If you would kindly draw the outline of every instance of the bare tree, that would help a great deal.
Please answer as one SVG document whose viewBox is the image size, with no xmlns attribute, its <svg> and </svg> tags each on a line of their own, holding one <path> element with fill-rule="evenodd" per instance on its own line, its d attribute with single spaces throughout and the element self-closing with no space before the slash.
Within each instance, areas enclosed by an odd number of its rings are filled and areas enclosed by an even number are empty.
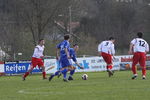
<svg viewBox="0 0 150 100">
<path fill-rule="evenodd" d="M 52 24 L 57 17 L 60 13 L 61 12 L 67 7 L 68 7 L 71 1 L 72 0 L 23 0 L 18 4 L 24 4 L 20 6 L 23 6 L 21 11 L 23 11 L 22 14 L 22 19 L 23 17 L 25 24 L 26 22 L 26 26 L 32 34 L 34 45 L 36 45 L 36 41 L 37 41 L 42 38 L 44 38 L 45 33 L 48 33 L 49 32 L 49 28 L 53 27 L 52 26 Z"/>
</svg>

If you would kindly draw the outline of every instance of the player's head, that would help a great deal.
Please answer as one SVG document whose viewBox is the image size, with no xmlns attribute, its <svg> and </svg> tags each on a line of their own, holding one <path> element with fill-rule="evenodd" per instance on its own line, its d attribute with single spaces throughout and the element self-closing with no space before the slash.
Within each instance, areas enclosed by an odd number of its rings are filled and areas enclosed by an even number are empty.
<svg viewBox="0 0 150 100">
<path fill-rule="evenodd" d="M 109 41 L 115 42 L 115 38 L 113 37 L 109 37 Z"/>
<path fill-rule="evenodd" d="M 65 34 L 67 35 L 64 35 L 64 40 L 69 40 L 70 39 L 70 35 L 69 34 Z"/>
<path fill-rule="evenodd" d="M 45 44 L 45 40 L 44 39 L 40 39 L 38 42 L 39 45 L 44 45 Z"/>
<path fill-rule="evenodd" d="M 77 50 L 78 52 L 79 48 L 78 44 L 74 44 L 73 47 L 76 52 Z"/>
<path fill-rule="evenodd" d="M 143 37 L 143 33 L 142 32 L 138 32 L 137 34 L 138 38 L 142 38 Z"/>
</svg>

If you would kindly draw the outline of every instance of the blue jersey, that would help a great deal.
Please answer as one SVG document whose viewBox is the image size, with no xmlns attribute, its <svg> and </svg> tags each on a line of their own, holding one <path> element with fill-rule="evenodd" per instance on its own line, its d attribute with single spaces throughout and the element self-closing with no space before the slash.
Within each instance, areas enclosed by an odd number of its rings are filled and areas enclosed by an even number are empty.
<svg viewBox="0 0 150 100">
<path fill-rule="evenodd" d="M 71 59 L 75 62 L 77 62 L 76 56 L 76 52 L 75 52 L 74 48 L 70 48 L 69 52 L 70 54 Z"/>
<path fill-rule="evenodd" d="M 60 49 L 60 58 L 65 57 L 67 57 L 67 55 L 65 51 L 65 47 L 66 48 L 68 49 L 68 53 L 70 48 L 70 43 L 66 40 L 63 41 L 57 45 L 57 48 Z"/>
</svg>

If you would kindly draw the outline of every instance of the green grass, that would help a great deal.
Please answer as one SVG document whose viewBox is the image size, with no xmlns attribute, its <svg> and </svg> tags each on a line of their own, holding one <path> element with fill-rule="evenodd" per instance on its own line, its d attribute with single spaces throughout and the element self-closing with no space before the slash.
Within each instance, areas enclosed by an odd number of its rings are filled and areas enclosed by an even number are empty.
<svg viewBox="0 0 150 100">
<path fill-rule="evenodd" d="M 62 78 L 57 79 L 59 78 L 55 77 L 51 82 L 48 82 L 48 80 L 43 80 L 41 79 L 41 75 L 32 75 L 28 77 L 27 77 L 26 81 L 22 81 L 20 76 L 8 76 L 0 77 L 0 100 L 150 100 L 150 71 L 147 72 L 147 79 L 142 81 L 141 76 L 141 72 L 139 72 L 139 77 L 135 80 L 131 80 L 132 73 L 129 71 L 117 71 L 114 76 L 110 78 L 108 77 L 106 72 L 99 72 L 87 73 L 90 79 L 86 80 L 82 80 L 80 76 L 84 73 L 75 73 L 74 78 L 75 80 L 67 83 L 62 81 Z"/>
</svg>

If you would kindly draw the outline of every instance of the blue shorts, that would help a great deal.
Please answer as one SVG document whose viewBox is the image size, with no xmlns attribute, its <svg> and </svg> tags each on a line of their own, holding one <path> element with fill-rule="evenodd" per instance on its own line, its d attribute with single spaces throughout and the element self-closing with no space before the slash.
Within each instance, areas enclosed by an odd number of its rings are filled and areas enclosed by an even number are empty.
<svg viewBox="0 0 150 100">
<path fill-rule="evenodd" d="M 71 59 L 69 59 L 65 57 L 60 59 L 60 64 L 62 68 L 67 67 L 72 65 Z"/>
</svg>

